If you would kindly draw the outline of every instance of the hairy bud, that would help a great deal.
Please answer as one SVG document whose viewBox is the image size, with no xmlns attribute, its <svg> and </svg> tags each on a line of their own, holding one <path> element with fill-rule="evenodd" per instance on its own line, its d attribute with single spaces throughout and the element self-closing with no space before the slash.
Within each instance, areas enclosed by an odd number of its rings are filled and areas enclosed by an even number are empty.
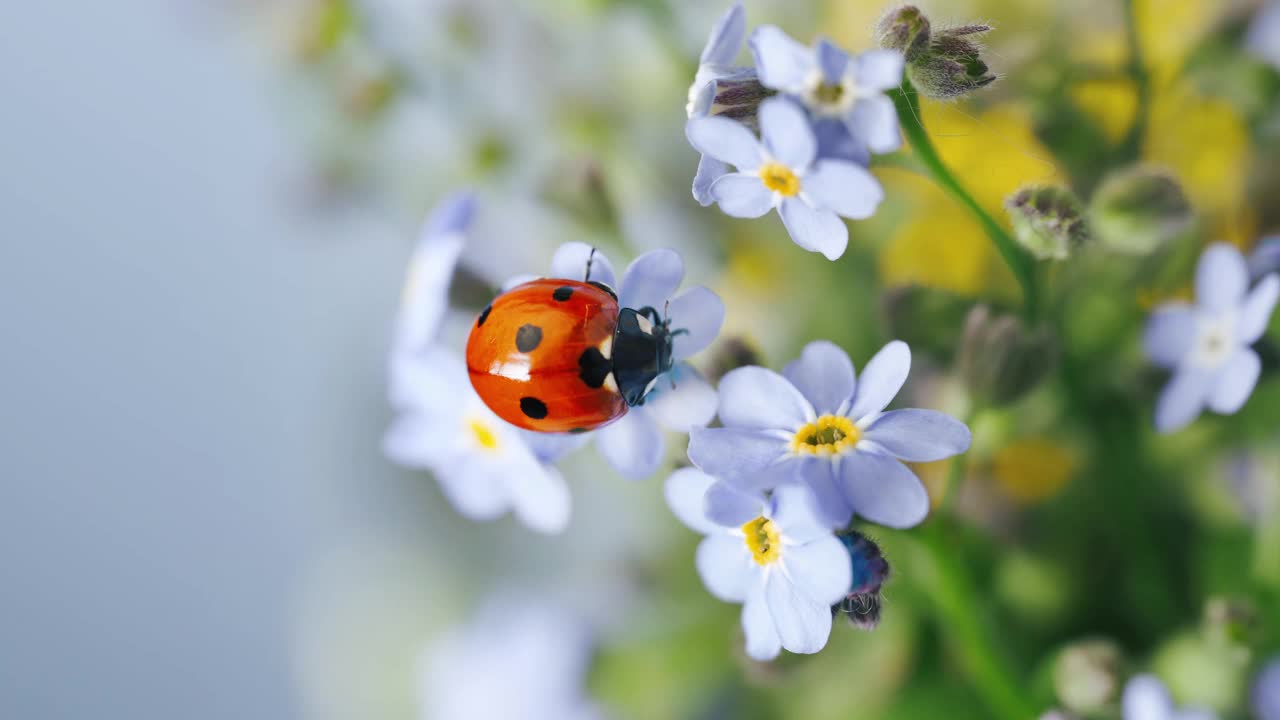
<svg viewBox="0 0 1280 720">
<path fill-rule="evenodd" d="M 933 29 L 927 17 L 915 6 L 908 5 L 893 9 L 882 18 L 875 29 L 880 47 L 901 51 L 906 61 L 906 75 L 921 94 L 934 99 L 954 99 L 992 83 L 996 78 L 982 58 L 979 36 L 991 30 L 991 25 L 976 23 L 942 29 Z"/>
<path fill-rule="evenodd" d="M 890 573 L 890 567 L 878 545 L 860 532 L 850 531 L 838 535 L 849 554 L 853 579 L 849 592 L 844 600 L 832 607 L 833 614 L 845 613 L 852 625 L 864 630 L 871 630 L 879 625 L 883 601 L 880 592 Z"/>
<path fill-rule="evenodd" d="M 1073 644 L 1064 649 L 1057 659 L 1053 672 L 1055 690 L 1062 705 L 1070 711 L 1085 714 L 1096 713 L 1112 703 L 1118 696 L 1121 685 L 1123 658 L 1120 648 L 1113 641 L 1104 639 L 1090 639 Z"/>
<path fill-rule="evenodd" d="M 931 38 L 930 23 L 926 16 L 915 6 L 906 5 L 892 9 L 883 16 L 876 28 L 876 38 L 881 47 L 901 51 L 908 63 L 915 61 L 927 52 Z"/>
<path fill-rule="evenodd" d="M 1194 218 L 1192 210 L 1180 184 L 1167 172 L 1147 167 L 1135 167 L 1109 175 L 1095 192 L 1088 210 L 1090 224 L 1100 243 L 1112 250 L 1128 254 L 1147 254 L 1176 238 L 1192 224 Z"/>
<path fill-rule="evenodd" d="M 1089 229 L 1085 221 L 1082 205 L 1073 192 L 1066 188 L 1058 186 L 1033 185 L 1021 189 L 1007 199 L 1005 205 L 1013 226 L 1015 238 L 1037 258 L 1061 260 L 1067 258 L 1073 250 L 1084 244 L 1090 237 Z"/>
<path fill-rule="evenodd" d="M 957 361 L 959 373 L 974 396 L 991 405 L 998 406 L 1016 401 L 1040 383 L 1053 368 L 1057 354 L 1057 343 L 1047 330 L 1028 331 L 1015 316 L 994 313 L 988 306 L 974 306 L 966 319 Z"/>
</svg>

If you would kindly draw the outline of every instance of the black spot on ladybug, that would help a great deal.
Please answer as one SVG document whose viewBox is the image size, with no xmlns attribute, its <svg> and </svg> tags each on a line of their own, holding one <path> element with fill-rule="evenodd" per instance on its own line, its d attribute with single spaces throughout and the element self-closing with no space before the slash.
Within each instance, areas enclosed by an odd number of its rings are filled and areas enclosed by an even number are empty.
<svg viewBox="0 0 1280 720">
<path fill-rule="evenodd" d="M 575 427 L 568 430 L 568 433 L 573 434 L 581 434 L 587 432 L 587 428 L 581 427 Z"/>
<path fill-rule="evenodd" d="M 544 402 L 534 397 L 523 397 L 520 401 L 520 408 L 525 415 L 533 419 L 542 419 L 547 416 L 548 410 Z"/>
<path fill-rule="evenodd" d="M 537 348 L 541 341 L 542 337 L 542 328 L 531 324 L 525 324 L 518 329 L 515 340 L 517 349 L 523 353 L 528 353 Z"/>
<path fill-rule="evenodd" d="M 617 296 L 613 289 L 607 285 L 601 282 L 597 281 L 590 281 L 589 284 L 598 288 L 608 293 L 615 300 L 617 300 Z"/>
<path fill-rule="evenodd" d="M 553 297 L 556 301 L 563 302 L 568 301 L 571 297 L 573 293 L 573 288 L 568 286 L 562 286 L 553 291 Z"/>
<path fill-rule="evenodd" d="M 476 324 L 477 327 L 482 326 L 487 319 L 492 309 L 492 304 L 484 308 L 478 317 Z"/>
<path fill-rule="evenodd" d="M 597 347 L 590 347 L 583 351 L 579 358 L 580 377 L 587 386 L 593 388 L 600 388 L 609 374 L 612 370 L 612 364 Z"/>
</svg>

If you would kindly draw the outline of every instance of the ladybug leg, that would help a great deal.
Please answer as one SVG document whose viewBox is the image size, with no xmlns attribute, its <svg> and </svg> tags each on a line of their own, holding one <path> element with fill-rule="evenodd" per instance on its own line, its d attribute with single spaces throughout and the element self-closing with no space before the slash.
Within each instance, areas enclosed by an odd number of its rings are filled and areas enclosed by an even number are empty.
<svg viewBox="0 0 1280 720">
<path fill-rule="evenodd" d="M 586 267 L 584 282 L 590 282 L 590 275 L 595 255 L 597 251 L 597 247 L 591 247 Z"/>
</svg>

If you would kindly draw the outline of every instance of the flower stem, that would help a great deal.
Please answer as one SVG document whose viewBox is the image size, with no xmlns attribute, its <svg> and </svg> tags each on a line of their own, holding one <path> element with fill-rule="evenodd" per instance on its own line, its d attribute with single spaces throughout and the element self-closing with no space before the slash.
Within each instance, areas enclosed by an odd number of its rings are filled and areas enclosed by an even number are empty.
<svg viewBox="0 0 1280 720">
<path fill-rule="evenodd" d="M 1035 322 L 1040 311 L 1033 261 L 1016 243 L 1012 238 L 977 202 L 943 163 L 932 143 L 920 119 L 918 93 L 905 78 L 900 88 L 890 91 L 903 132 L 919 160 L 937 184 L 970 212 L 982 227 L 1017 280 L 1023 293 L 1025 317 L 1029 324 Z"/>
<path fill-rule="evenodd" d="M 1148 119 L 1150 100 L 1150 78 L 1145 66 L 1137 29 L 1137 22 L 1133 0 L 1122 0 L 1128 53 L 1128 60 L 1126 71 L 1134 85 L 1137 98 L 1137 105 L 1133 123 L 1122 142 L 1120 148 L 1120 155 L 1127 162 L 1136 161 L 1141 155 Z"/>
</svg>

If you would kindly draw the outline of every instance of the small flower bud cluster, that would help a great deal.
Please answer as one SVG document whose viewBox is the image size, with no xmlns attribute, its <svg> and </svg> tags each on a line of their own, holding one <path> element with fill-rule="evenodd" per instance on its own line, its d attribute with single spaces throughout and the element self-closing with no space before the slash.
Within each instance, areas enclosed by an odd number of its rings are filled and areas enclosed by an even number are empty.
<svg viewBox="0 0 1280 720">
<path fill-rule="evenodd" d="M 865 630 L 874 630 L 880 622 L 882 603 L 880 591 L 890 574 L 890 567 L 878 545 L 871 539 L 857 531 L 849 531 L 838 536 L 850 556 L 853 581 L 846 598 L 832 608 L 834 614 L 845 613 L 853 627 Z"/>
<path fill-rule="evenodd" d="M 936 99 L 955 99 L 985 86 L 997 80 L 981 56 L 982 47 L 978 37 L 992 29 L 990 25 L 978 23 L 943 29 L 933 30 L 927 17 L 916 6 L 906 5 L 892 10 L 883 17 L 876 28 L 877 39 L 882 47 L 901 51 L 906 59 L 906 73 L 909 80 L 925 96 Z"/>
<path fill-rule="evenodd" d="M 1192 209 L 1179 182 L 1167 172 L 1154 168 L 1138 166 L 1109 175 L 1095 192 L 1088 209 L 1089 221 L 1101 244 L 1114 251 L 1137 255 L 1149 253 L 1168 243 L 1190 227 L 1194 219 Z"/>
<path fill-rule="evenodd" d="M 1013 226 L 1015 238 L 1038 259 L 1065 260 L 1072 251 L 1089 240 L 1090 233 L 1081 203 L 1072 191 L 1064 187 L 1051 185 L 1033 185 L 1022 188 L 1007 199 L 1005 205 Z"/>
<path fill-rule="evenodd" d="M 1013 316 L 993 313 L 988 306 L 976 306 L 966 320 L 957 362 L 960 374 L 971 392 L 984 403 L 999 406 L 1014 402 L 1039 384 L 1053 368 L 1057 350 L 1053 337 L 1045 330 L 1029 331 Z"/>
</svg>

